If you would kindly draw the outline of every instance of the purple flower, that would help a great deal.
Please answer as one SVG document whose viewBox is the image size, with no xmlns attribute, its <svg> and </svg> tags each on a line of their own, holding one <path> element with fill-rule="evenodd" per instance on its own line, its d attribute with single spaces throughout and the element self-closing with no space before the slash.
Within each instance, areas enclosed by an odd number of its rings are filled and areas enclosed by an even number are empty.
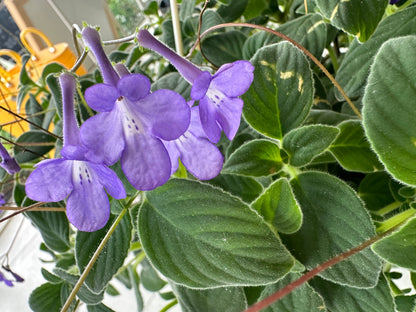
<svg viewBox="0 0 416 312">
<path fill-rule="evenodd" d="M 202 71 L 189 61 L 176 54 L 173 50 L 161 43 L 146 30 L 140 30 L 137 37 L 139 42 L 143 47 L 151 49 L 157 52 L 170 61 L 187 81 L 193 85 L 191 92 L 191 98 L 194 100 L 199 100 L 199 108 L 201 123 L 204 130 L 207 136 L 212 142 L 217 143 L 220 139 L 222 129 L 231 141 L 237 132 L 240 123 L 243 103 L 238 97 L 246 92 L 252 83 L 254 67 L 249 61 L 238 61 L 221 66 L 217 72 L 213 75 L 206 71 Z"/>
<path fill-rule="evenodd" d="M 6 203 L 5 197 L 4 193 L 0 193 L 0 206 L 4 206 Z"/>
<path fill-rule="evenodd" d="M 21 169 L 19 165 L 17 163 L 14 158 L 11 157 L 5 147 L 0 143 L 0 155 L 2 159 L 2 161 L 0 164 L 1 168 L 2 167 L 11 175 L 20 171 Z"/>
<path fill-rule="evenodd" d="M 201 180 L 209 180 L 217 176 L 221 172 L 223 161 L 223 156 L 217 147 L 208 140 L 201 126 L 198 107 L 191 107 L 191 120 L 189 128 L 182 136 L 175 140 L 163 142 L 169 153 L 172 164 L 172 174 L 178 169 L 178 158 L 180 158 L 183 164 L 193 176 Z"/>
<path fill-rule="evenodd" d="M 7 286 L 12 287 L 13 287 L 13 281 L 9 279 L 8 280 L 2 272 L 0 272 L 0 282 L 4 282 Z"/>
<path fill-rule="evenodd" d="M 82 31 L 83 40 L 96 57 L 104 78 L 104 84 L 97 84 L 87 89 L 85 93 L 85 98 L 89 106 L 100 113 L 87 120 L 81 127 L 81 141 L 92 149 L 89 158 L 111 165 L 120 159 L 122 169 L 130 183 L 138 190 L 150 190 L 162 185 L 169 179 L 171 172 L 171 162 L 167 151 L 161 140 L 175 140 L 183 134 L 188 127 L 190 119 L 190 109 L 184 99 L 174 91 L 168 90 L 160 90 L 150 93 L 150 81 L 144 75 L 124 73 L 121 79 L 104 53 L 98 33 L 95 29 L 88 27 Z"/>
<path fill-rule="evenodd" d="M 87 158 L 88 148 L 81 143 L 78 127 L 74 111 L 74 92 L 76 85 L 75 78 L 69 73 L 64 73 L 59 78 L 62 90 L 63 102 L 63 127 L 64 145 L 61 151 L 62 158 L 45 160 L 38 163 L 36 169 L 31 173 L 26 182 L 26 194 L 33 200 L 49 202 L 55 202 L 67 198 L 67 204 L 66 213 L 69 220 L 75 227 L 82 231 L 92 232 L 101 228 L 107 223 L 110 212 L 110 205 L 108 197 L 104 189 L 113 197 L 117 199 L 125 198 L 126 194 L 122 183 L 114 172 L 103 164 L 94 162 Z"/>
</svg>

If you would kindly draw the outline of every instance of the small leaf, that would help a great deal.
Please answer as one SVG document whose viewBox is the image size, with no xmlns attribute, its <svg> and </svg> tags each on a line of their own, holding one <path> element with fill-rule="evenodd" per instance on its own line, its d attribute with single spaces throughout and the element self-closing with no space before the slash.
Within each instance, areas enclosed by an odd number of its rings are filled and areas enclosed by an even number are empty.
<svg viewBox="0 0 416 312">
<path fill-rule="evenodd" d="M 407 222 L 404 226 L 397 231 L 383 239 L 373 244 L 372 249 L 381 257 L 389 262 L 405 268 L 407 268 L 413 271 L 416 270 L 416 264 L 414 260 L 416 251 L 416 217 Z"/>
<path fill-rule="evenodd" d="M 349 186 L 337 178 L 321 172 L 305 172 L 298 175 L 291 183 L 297 200 L 303 212 L 303 224 L 300 230 L 293 234 L 283 237 L 288 247 L 300 262 L 305 265 L 307 269 L 311 269 L 337 255 L 359 245 L 375 235 L 375 230 L 371 219 L 362 202 Z M 335 265 L 329 270 L 322 272 L 320 276 L 333 282 L 359 288 L 366 288 L 376 286 L 381 268 L 381 261 L 371 250 L 365 249 L 359 253 Z"/>
<path fill-rule="evenodd" d="M 280 42 L 260 49 L 251 60 L 252 64 L 255 66 L 254 75 L 254 80 L 250 88 L 242 97 L 244 101 L 243 114 L 247 122 L 256 130 L 265 135 L 279 140 L 283 138 L 284 134 L 297 127 L 304 121 L 307 116 L 312 105 L 314 91 L 312 73 L 307 60 L 301 51 L 292 45 L 286 42 Z"/>
<path fill-rule="evenodd" d="M 265 312 L 323 312 L 327 311 L 323 298 L 307 283 L 305 283 L 297 288 L 281 299 L 272 304 L 268 307 L 261 311 Z M 266 286 L 261 295 L 259 301 L 271 295 L 280 289 L 301 277 L 301 273 L 291 273 L 279 282 L 278 283 Z"/>
<path fill-rule="evenodd" d="M 336 127 L 321 125 L 311 125 L 294 129 L 285 135 L 282 142 L 283 148 L 289 155 L 289 164 L 298 167 L 304 166 L 311 162 L 313 158 L 323 153 L 332 143 L 340 132 Z"/>
<path fill-rule="evenodd" d="M 37 159 L 47 153 L 54 148 L 56 138 L 42 131 L 38 130 L 32 130 L 22 134 L 16 141 L 17 145 L 14 146 L 14 152 L 15 158 L 18 163 L 22 163 L 29 162 L 33 160 Z"/>
<path fill-rule="evenodd" d="M 357 37 L 360 41 L 364 42 L 371 36 L 382 18 L 388 3 L 388 0 L 368 0 L 364 1 L 360 0 L 317 0 L 316 2 L 322 13 L 325 17 L 330 20 L 331 24 Z"/>
<path fill-rule="evenodd" d="M 368 84 L 363 100 L 364 107 L 363 112 L 363 122 L 366 134 L 372 146 L 389 173 L 396 179 L 408 185 L 416 186 L 416 133 L 416 112 L 414 108 L 414 100 L 416 96 L 416 77 L 414 73 L 414 65 L 416 61 L 416 56 L 413 52 L 416 48 L 416 36 L 409 36 L 389 40 L 382 46 L 374 61 L 368 80 Z"/>
<path fill-rule="evenodd" d="M 395 200 L 391 193 L 390 188 L 390 184 L 391 178 L 385 171 L 381 171 L 368 174 L 365 178 L 361 180 L 358 190 L 358 194 L 365 203 L 368 210 L 377 210 L 382 208 L 396 201 Z"/>
<path fill-rule="evenodd" d="M 142 270 L 140 274 L 140 281 L 145 289 L 154 292 L 161 290 L 166 284 L 167 282 L 161 279 L 158 274 L 153 268 L 147 260 L 145 258 L 145 260 L 141 262 Z"/>
<path fill-rule="evenodd" d="M 267 140 L 253 140 L 239 147 L 234 153 L 233 152 L 224 165 L 222 172 L 253 176 L 259 177 L 271 175 L 276 173 L 282 168 L 282 161 L 279 148 L 275 143 Z"/>
<path fill-rule="evenodd" d="M 63 110 L 62 101 L 61 90 L 60 85 L 58 79 L 54 74 L 51 74 L 47 77 L 46 77 L 45 81 L 48 87 L 51 92 L 51 97 L 52 95 L 51 101 L 54 101 L 56 112 L 61 120 L 63 120 Z"/>
<path fill-rule="evenodd" d="M 276 281 L 287 273 L 293 265 L 293 259 L 280 241 L 264 222 L 260 216 L 239 199 L 209 185 L 194 181 L 182 179 L 172 179 L 162 186 L 146 194 L 147 200 L 139 210 L 138 225 L 140 239 L 147 256 L 155 268 L 168 278 L 177 283 L 194 288 L 208 288 L 226 286 L 259 285 Z"/>
<path fill-rule="evenodd" d="M 63 283 L 57 284 L 45 283 L 34 290 L 31 294 L 29 298 L 29 305 L 32 311 L 37 312 L 46 312 L 44 311 L 53 312 L 59 312 L 63 303 L 61 303 L 61 291 Z"/>
<path fill-rule="evenodd" d="M 259 212 L 259 214 L 263 216 L 264 220 L 273 226 L 275 230 L 282 233 L 289 234 L 296 232 L 300 227 L 302 223 L 302 213 L 294 196 L 288 181 L 284 177 L 273 182 L 256 201 L 252 203 L 252 207 Z"/>
<path fill-rule="evenodd" d="M 201 312 L 210 312 L 214 311 L 229 312 L 241 312 L 247 308 L 247 302 L 243 287 L 228 287 L 212 289 L 200 290 L 191 289 L 180 285 L 172 284 L 172 287 L 175 293 L 181 308 L 183 312 L 192 312 L 196 311 Z"/>
<path fill-rule="evenodd" d="M 48 63 L 50 64 L 46 65 L 42 71 L 42 73 L 41 77 L 43 85 L 45 85 L 46 79 L 49 75 L 56 75 L 59 73 L 63 72 L 64 69 L 65 71 L 65 66 L 64 68 L 61 64 L 55 63 Z"/>
<path fill-rule="evenodd" d="M 384 276 L 381 275 L 377 285 L 375 287 L 368 289 L 360 289 L 353 287 L 343 286 L 326 281 L 317 277 L 311 281 L 312 286 L 322 295 L 328 308 L 332 312 L 390 312 L 395 311 L 394 304 L 390 289 Z"/>
<path fill-rule="evenodd" d="M 117 227 L 112 235 L 86 278 L 85 283 L 93 292 L 98 293 L 102 292 L 106 285 L 111 280 L 123 263 L 127 254 L 132 236 L 131 232 L 132 230 L 130 215 L 126 214 L 121 220 Z M 115 217 L 113 215 L 104 228 L 95 232 L 86 232 L 78 231 L 76 236 L 75 247 L 75 255 L 80 272 L 83 272 L 93 254 L 114 221 Z"/>
<path fill-rule="evenodd" d="M 409 312 L 409 311 L 413 312 L 415 311 L 416 303 L 416 295 L 406 296 L 402 295 L 394 297 L 397 311 L 398 312 Z"/>
<path fill-rule="evenodd" d="M 349 120 L 342 123 L 338 126 L 341 132 L 340 134 L 332 144 L 330 148 L 330 151 L 344 169 L 351 171 L 366 172 L 372 172 L 383 169 L 382 165 L 378 160 L 376 155 L 371 149 L 369 144 L 365 137 L 363 129 L 360 122 L 355 120 Z"/>
</svg>

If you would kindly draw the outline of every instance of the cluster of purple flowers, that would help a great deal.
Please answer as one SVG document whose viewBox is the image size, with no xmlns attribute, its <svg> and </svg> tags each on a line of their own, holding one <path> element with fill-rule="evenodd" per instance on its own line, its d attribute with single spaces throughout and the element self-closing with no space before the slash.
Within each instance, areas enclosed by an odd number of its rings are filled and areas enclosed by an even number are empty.
<svg viewBox="0 0 416 312">
<path fill-rule="evenodd" d="M 120 161 L 121 167 L 128 181 L 138 190 L 151 190 L 164 184 L 177 169 L 179 158 L 191 174 L 202 180 L 212 179 L 221 172 L 224 157 L 214 144 L 219 141 L 222 129 L 230 141 L 235 136 L 240 123 L 243 101 L 237 97 L 248 90 L 252 82 L 254 68 L 249 61 L 240 61 L 224 65 L 213 75 L 200 69 L 161 43 L 146 30 L 141 30 L 137 37 L 140 44 L 159 53 L 171 62 L 192 86 L 191 99 L 187 102 L 182 96 L 171 90 L 158 90 L 150 93 L 151 85 L 149 79 L 143 75 L 130 73 L 124 65 L 118 64 L 113 67 L 103 49 L 100 37 L 96 29 L 87 26 L 82 32 L 82 37 L 86 45 L 96 58 L 105 82 L 89 87 L 84 94 L 88 105 L 98 113 L 84 122 L 79 129 L 74 112 L 74 93 L 76 86 L 76 78 L 67 72 L 60 76 L 63 99 L 64 144 L 60 159 L 50 159 L 40 162 L 28 178 L 26 184 L 26 192 L 29 198 L 39 201 L 52 202 L 67 199 L 67 215 L 70 222 L 78 229 L 84 231 L 95 231 L 104 226 L 108 220 L 110 211 L 108 196 L 105 191 L 114 198 L 121 199 L 126 196 L 122 183 L 114 172 L 107 167 Z M 195 101 L 199 101 L 199 106 L 193 106 Z"/>
</svg>

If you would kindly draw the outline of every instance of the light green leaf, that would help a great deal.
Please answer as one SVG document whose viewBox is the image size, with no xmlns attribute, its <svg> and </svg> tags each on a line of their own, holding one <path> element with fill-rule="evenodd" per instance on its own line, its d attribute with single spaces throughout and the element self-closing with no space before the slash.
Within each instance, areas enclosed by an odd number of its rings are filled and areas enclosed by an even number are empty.
<svg viewBox="0 0 416 312">
<path fill-rule="evenodd" d="M 370 145 L 364 135 L 364 131 L 359 120 L 349 120 L 342 123 L 338 126 L 341 132 L 340 134 L 330 147 L 330 151 L 344 169 L 351 171 L 366 172 L 372 172 L 383 169 L 382 165 L 378 160 L 374 152 L 370 149 Z"/>
<path fill-rule="evenodd" d="M 210 36 L 203 40 L 201 44 L 201 48 L 203 52 L 207 59 L 218 67 L 226 63 L 231 63 L 238 60 L 242 60 L 242 48 L 245 41 L 246 37 L 242 32 L 238 31 L 228 31 L 228 32 L 217 34 Z"/>
<path fill-rule="evenodd" d="M 248 123 L 255 129 L 261 133 L 272 138 L 278 139 L 282 139 L 284 134 L 300 125 L 306 119 L 312 104 L 314 91 L 312 73 L 307 60 L 301 51 L 292 45 L 286 42 L 280 42 L 260 49 L 251 60 L 252 64 L 255 66 L 254 75 L 254 80 L 250 88 L 242 97 L 244 101 L 243 114 Z"/>
<path fill-rule="evenodd" d="M 302 223 L 302 213 L 298 204 L 295 199 L 291 188 L 288 182 L 284 177 L 273 182 L 256 201 L 252 203 L 252 207 L 259 212 L 259 214 L 263 216 L 264 220 L 273 226 L 275 230 L 282 233 L 289 234 L 296 232 L 300 227 Z"/>
<path fill-rule="evenodd" d="M 345 56 L 337 73 L 336 79 L 350 98 L 358 98 L 363 96 L 364 89 L 373 59 L 382 44 L 391 38 L 413 34 L 416 34 L 416 7 L 409 7 L 409 8 L 391 15 L 384 19 L 379 25 L 372 37 L 366 42 L 362 44 L 355 40 L 351 44 L 348 51 Z M 344 99 L 337 90 L 336 92 L 337 98 Z"/>
<path fill-rule="evenodd" d="M 225 286 L 258 285 L 273 282 L 284 276 L 293 265 L 294 260 L 283 245 L 258 214 L 237 198 L 209 185 L 194 181 L 182 179 L 172 179 L 164 185 L 146 194 L 147 200 L 139 210 L 138 225 L 140 239 L 147 256 L 155 268 L 168 278 L 176 283 L 195 288 L 209 288 Z"/>
<path fill-rule="evenodd" d="M 368 80 L 368 84 L 363 100 L 364 107 L 363 112 L 363 123 L 366 134 L 372 146 L 389 173 L 395 178 L 406 184 L 416 186 L 416 112 L 415 108 L 416 90 L 416 77 L 415 73 L 416 55 L 416 36 L 408 36 L 389 40 L 382 46 L 374 61 Z"/>
<path fill-rule="evenodd" d="M 325 304 L 322 298 L 308 283 L 305 283 L 297 288 L 281 299 L 263 310 L 263 312 L 323 312 L 327 311 Z M 302 274 L 298 273 L 291 273 L 282 280 L 275 284 L 266 286 L 259 299 L 259 301 L 271 295 L 280 289 L 301 277 Z"/>
<path fill-rule="evenodd" d="M 121 220 L 116 229 L 112 235 L 86 278 L 85 283 L 93 292 L 100 293 L 117 272 L 120 267 L 122 266 L 128 251 L 130 244 L 132 227 L 131 222 L 130 215 L 126 214 Z M 91 233 L 87 232 L 78 231 L 76 236 L 75 247 L 75 256 L 80 272 L 83 272 L 86 266 L 100 243 L 114 221 L 115 217 L 111 216 L 106 226 L 102 229 Z"/>
<path fill-rule="evenodd" d="M 309 14 L 292 20 L 279 26 L 276 30 L 281 33 L 289 37 L 297 42 L 318 58 L 321 56 L 326 44 L 327 34 L 327 28 L 325 23 L 323 20 L 321 15 L 317 14 Z M 245 59 L 250 59 L 258 50 L 266 45 L 269 45 L 284 40 L 275 35 L 264 32 L 258 32 L 247 39 L 243 47 L 243 55 Z"/>
<path fill-rule="evenodd" d="M 391 235 L 372 245 L 372 249 L 381 257 L 389 262 L 409 269 L 415 271 L 416 269 L 415 255 L 416 253 L 416 218 L 413 218 L 406 223 L 402 228 Z"/>
<path fill-rule="evenodd" d="M 381 275 L 377 285 L 373 288 L 369 289 L 359 289 L 352 287 L 338 285 L 319 278 L 320 277 L 315 278 L 311 281 L 311 285 L 321 294 L 328 308 L 332 312 L 390 312 L 395 311 L 394 306 L 393 298 L 391 294 L 390 289 L 384 276 Z"/>
<path fill-rule="evenodd" d="M 289 236 L 284 237 L 286 244 L 298 260 L 305 265 L 307 269 L 311 269 L 324 262 L 350 249 L 359 245 L 376 234 L 372 221 L 362 202 L 354 191 L 344 182 L 333 176 L 320 172 L 305 172 L 298 175 L 291 183 L 297 200 L 303 212 L 303 224 L 300 230 Z M 369 248 L 337 264 L 330 269 L 320 273 L 322 277 L 333 282 L 360 288 L 372 287 L 376 285 L 381 267 L 381 261 Z"/>
<path fill-rule="evenodd" d="M 183 312 L 210 312 L 214 311 L 229 312 L 241 312 L 247 308 L 247 302 L 243 287 L 229 287 L 201 290 L 197 290 L 174 284 L 171 284 Z"/>
<path fill-rule="evenodd" d="M 244 144 L 235 151 L 231 155 L 224 165 L 222 172 L 229 173 L 253 176 L 259 177 L 260 176 L 266 176 L 274 174 L 280 170 L 282 166 L 282 161 L 279 148 L 275 143 L 267 140 L 253 140 L 245 144 Z"/>
<path fill-rule="evenodd" d="M 304 166 L 311 162 L 313 158 L 323 153 L 336 138 L 340 131 L 336 127 L 321 125 L 311 125 L 294 129 L 285 135 L 282 142 L 283 148 L 289 155 L 289 164 L 293 166 L 300 167 Z"/>
<path fill-rule="evenodd" d="M 326 18 L 330 20 L 331 24 L 358 38 L 362 42 L 367 41 L 373 33 L 384 14 L 386 8 L 388 4 L 388 0 L 368 0 L 364 1 L 360 0 L 315 0 L 322 13 Z"/>
<path fill-rule="evenodd" d="M 220 175 L 211 180 L 207 182 L 224 190 L 229 192 L 234 195 L 239 197 L 245 202 L 249 203 L 256 199 L 263 190 L 263 186 L 252 177 L 230 174 L 220 174 Z"/>
</svg>

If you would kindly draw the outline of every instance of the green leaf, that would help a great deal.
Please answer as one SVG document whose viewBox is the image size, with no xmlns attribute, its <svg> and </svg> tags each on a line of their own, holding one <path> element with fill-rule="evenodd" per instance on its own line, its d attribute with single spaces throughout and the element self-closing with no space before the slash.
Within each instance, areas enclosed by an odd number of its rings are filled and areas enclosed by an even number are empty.
<svg viewBox="0 0 416 312">
<path fill-rule="evenodd" d="M 293 166 L 300 167 L 304 166 L 311 162 L 313 158 L 323 153 L 332 143 L 340 132 L 336 127 L 321 125 L 311 125 L 294 129 L 285 135 L 282 142 L 283 148 L 289 155 L 289 164 Z"/>
<path fill-rule="evenodd" d="M 230 174 L 220 174 L 220 175 L 211 180 L 207 182 L 215 186 L 219 187 L 228 192 L 232 194 L 241 198 L 245 202 L 249 203 L 256 199 L 263 190 L 263 186 L 252 177 Z"/>
<path fill-rule="evenodd" d="M 253 140 L 243 145 L 230 155 L 229 159 L 225 163 L 222 172 L 260 177 L 261 176 L 266 176 L 274 174 L 280 170 L 282 166 L 282 161 L 279 148 L 275 143 L 267 140 Z"/>
<path fill-rule="evenodd" d="M 201 29 L 201 33 L 202 33 L 211 27 L 215 26 L 216 25 L 224 23 L 224 21 L 222 18 L 216 11 L 212 10 L 206 10 L 204 13 L 202 21 Z M 196 26 L 198 26 L 199 22 L 199 17 L 197 22 Z M 196 34 L 197 30 L 197 28 L 195 32 Z"/>
<path fill-rule="evenodd" d="M 187 1 L 182 1 L 179 11 L 179 17 L 181 21 L 184 21 L 187 17 L 192 15 L 194 11 L 195 7 L 196 0 L 189 0 Z"/>
<path fill-rule="evenodd" d="M 142 270 L 140 274 L 140 281 L 145 289 L 154 292 L 161 290 L 166 284 L 167 282 L 161 279 L 158 274 L 153 268 L 147 260 L 146 258 L 145 260 L 141 262 Z"/>
<path fill-rule="evenodd" d="M 46 80 L 49 75 L 56 75 L 59 73 L 63 72 L 65 69 L 61 64 L 55 63 L 48 63 L 50 64 L 46 65 L 42 71 L 41 80 L 42 78 L 42 84 L 45 85 Z"/>
<path fill-rule="evenodd" d="M 61 300 L 61 291 L 63 283 L 57 284 L 45 283 L 35 289 L 31 294 L 29 298 L 29 305 L 32 311 L 37 312 L 46 312 L 44 311 L 53 312 L 59 312 L 62 305 Z"/>
<path fill-rule="evenodd" d="M 201 290 L 197 290 L 174 284 L 171 284 L 183 312 L 210 312 L 214 311 L 229 312 L 241 312 L 247 308 L 247 302 L 243 287 L 229 287 Z"/>
<path fill-rule="evenodd" d="M 389 175 L 383 171 L 368 174 L 365 178 L 361 180 L 358 190 L 358 194 L 365 203 L 368 210 L 377 210 L 382 208 L 396 201 L 395 200 L 391 193 L 390 188 L 390 183 L 391 179 Z"/>
<path fill-rule="evenodd" d="M 367 41 L 373 33 L 384 14 L 389 0 L 368 0 L 364 1 L 360 0 L 316 0 L 316 2 L 323 15 L 330 20 L 331 24 L 358 38 L 362 42 Z"/>
<path fill-rule="evenodd" d="M 20 74 L 19 80 L 20 78 L 20 84 L 25 86 L 27 85 L 31 87 L 35 86 L 36 85 L 31 78 L 30 78 L 26 68 L 26 65 L 30 59 L 30 55 L 28 54 L 24 54 L 22 57 L 21 62 L 22 64 Z"/>
<path fill-rule="evenodd" d="M 87 311 L 90 312 L 116 312 L 107 306 L 101 303 L 100 304 L 94 305 L 87 305 Z"/>
<path fill-rule="evenodd" d="M 299 43 L 315 56 L 319 58 L 321 56 L 326 44 L 327 36 L 327 28 L 325 23 L 323 20 L 321 15 L 317 14 L 309 14 L 295 19 L 283 24 L 276 29 L 279 32 L 289 37 Z M 266 45 L 268 45 L 282 41 L 283 39 L 272 34 L 264 32 L 258 32 L 247 39 L 243 47 L 243 55 L 245 59 L 251 59 L 258 50 Z"/>
<path fill-rule="evenodd" d="M 62 99 L 60 86 L 58 78 L 54 76 L 56 75 L 51 74 L 45 80 L 48 87 L 51 92 L 52 97 L 51 100 L 52 102 L 53 100 L 56 108 L 56 112 L 61 120 L 63 120 L 63 112 Z"/>
<path fill-rule="evenodd" d="M 226 63 L 231 63 L 235 61 L 243 59 L 242 50 L 246 37 L 242 32 L 238 31 L 230 31 L 223 33 L 217 34 L 210 36 L 203 40 L 201 44 L 202 50 L 207 59 L 218 67 Z"/>
<path fill-rule="evenodd" d="M 297 200 L 303 212 L 303 224 L 300 230 L 289 236 L 285 236 L 285 240 L 294 255 L 307 269 L 311 269 L 324 262 L 362 243 L 375 235 L 375 230 L 369 215 L 365 209 L 362 202 L 351 188 L 344 182 L 337 178 L 321 172 L 305 172 L 300 174 L 291 182 Z M 330 269 L 320 273 L 322 277 L 333 282 L 360 288 L 372 287 L 376 285 L 381 267 L 381 261 L 369 248 L 337 264 Z"/>
<path fill-rule="evenodd" d="M 174 91 L 178 93 L 184 97 L 185 99 L 189 99 L 190 97 L 191 86 L 180 74 L 176 72 L 172 72 L 164 76 L 156 81 L 156 82 L 152 84 L 152 91 L 158 90 L 161 89 L 169 89 Z"/>
<path fill-rule="evenodd" d="M 365 137 L 361 122 L 357 120 L 349 120 L 342 123 L 338 126 L 341 132 L 340 134 L 330 147 L 330 151 L 334 156 L 343 168 L 349 171 L 368 172 L 372 172 L 383 169 L 382 165 L 378 160 L 376 155 L 371 149 L 369 144 Z"/>
<path fill-rule="evenodd" d="M 416 55 L 412 52 L 416 49 L 416 36 L 408 36 L 389 40 L 382 46 L 374 61 L 368 80 L 368 84 L 363 100 L 364 107 L 363 112 L 363 122 L 366 134 L 372 146 L 389 173 L 398 180 L 409 185 L 416 186 L 416 111 L 414 107 L 414 100 L 416 96 L 416 79 L 415 72 Z"/>
<path fill-rule="evenodd" d="M 282 139 L 284 134 L 297 127 L 304 121 L 308 114 L 312 104 L 314 91 L 312 73 L 306 58 L 300 50 L 288 43 L 283 42 L 268 46 L 260 49 L 251 60 L 252 64 L 255 66 L 254 75 L 254 80 L 250 88 L 242 97 L 244 101 L 243 113 L 246 120 L 252 127 L 261 133 L 272 138 L 278 139 Z"/>
<path fill-rule="evenodd" d="M 117 227 L 105 246 L 91 270 L 86 278 L 85 283 L 93 292 L 100 293 L 117 272 L 122 265 L 127 255 L 132 235 L 131 233 L 132 229 L 131 220 L 129 214 L 126 214 L 121 220 Z M 102 229 L 92 233 L 79 231 L 77 232 L 75 244 L 75 255 L 80 272 L 83 272 L 93 254 L 114 221 L 115 217 L 112 215 L 106 226 Z"/>
<path fill-rule="evenodd" d="M 311 109 L 311 110 L 304 124 L 318 124 L 333 125 L 337 125 L 343 121 L 352 119 L 353 116 L 346 114 L 341 113 L 330 110 L 324 109 Z"/>
<path fill-rule="evenodd" d="M 416 295 L 411 295 L 413 296 L 397 296 L 394 298 L 397 311 L 400 312 L 409 312 L 409 311 L 413 312 L 415 311 L 416 303 Z"/>
<path fill-rule="evenodd" d="M 42 106 L 39 104 L 34 95 L 30 93 L 29 95 L 29 99 L 27 101 L 25 105 L 25 109 L 28 121 L 29 120 L 38 126 L 42 126 L 44 115 Z M 30 124 L 29 125 L 30 130 L 34 130 L 38 129 L 38 128 Z"/>
<path fill-rule="evenodd" d="M 296 232 L 301 227 L 302 221 L 302 213 L 298 204 L 295 199 L 291 188 L 288 182 L 284 177 L 273 182 L 256 201 L 252 203 L 252 208 L 258 211 L 261 216 L 263 216 L 264 220 L 273 226 L 275 230 L 282 233 L 289 234 Z"/>
<path fill-rule="evenodd" d="M 32 130 L 22 134 L 16 141 L 17 145 L 14 146 L 14 152 L 15 158 L 18 163 L 23 163 L 31 161 L 40 157 L 47 153 L 54 148 L 56 138 L 42 131 L 38 130 Z"/>
<path fill-rule="evenodd" d="M 391 15 L 384 19 L 379 25 L 372 37 L 366 42 L 362 44 L 355 40 L 350 46 L 336 75 L 336 79 L 350 98 L 358 98 L 362 96 L 364 92 L 364 88 L 367 82 L 367 78 L 370 71 L 370 67 L 375 56 L 383 43 L 391 38 L 409 35 L 416 34 L 416 7 L 409 7 L 409 8 Z M 344 98 L 336 91 L 337 98 L 342 99 Z"/>
<path fill-rule="evenodd" d="M 384 276 L 381 275 L 377 285 L 373 288 L 369 289 L 360 289 L 353 287 L 342 286 L 324 280 L 319 278 L 314 278 L 311 282 L 312 286 L 321 294 L 328 308 L 332 312 L 390 312 L 395 311 L 394 304 L 390 289 Z"/>
<path fill-rule="evenodd" d="M 225 23 L 230 22 L 232 22 L 237 19 L 243 14 L 248 3 L 248 0 L 227 0 L 228 5 L 222 5 L 218 8 L 217 12 L 223 19 Z"/>
<path fill-rule="evenodd" d="M 33 211 L 31 212 L 25 212 L 25 214 L 37 228 L 42 236 L 43 240 L 48 247 L 53 250 L 59 252 L 63 252 L 67 251 L 70 247 L 69 236 L 69 223 L 67 218 L 65 212 L 49 211 Z M 56 206 L 56 202 L 52 205 Z M 51 204 L 46 204 L 47 206 Z"/>
<path fill-rule="evenodd" d="M 45 269 L 43 268 L 41 268 L 41 271 L 42 275 L 46 281 L 47 280 L 49 283 L 54 284 L 59 284 L 63 282 L 63 280 L 59 277 L 51 273 Z"/>
<path fill-rule="evenodd" d="M 413 218 L 406 223 L 402 228 L 395 232 L 391 235 L 379 241 L 372 245 L 372 249 L 381 257 L 389 262 L 408 269 L 412 270 L 416 270 L 415 256 L 416 250 L 416 218 Z"/>
<path fill-rule="evenodd" d="M 263 310 L 263 312 L 323 312 L 327 311 L 323 299 L 308 283 L 304 283 L 299 287 L 295 289 L 290 293 Z M 259 301 L 271 295 L 302 276 L 300 273 L 291 273 L 279 282 L 278 283 L 266 286 L 259 299 Z"/>
<path fill-rule="evenodd" d="M 293 265 L 294 260 L 279 240 L 258 214 L 237 198 L 209 185 L 194 181 L 182 179 L 172 179 L 164 185 L 146 194 L 147 200 L 139 210 L 138 226 L 140 239 L 147 256 L 155 268 L 168 278 L 179 284 L 194 288 L 208 288 L 226 286 L 259 285 L 276 281 L 287 273 Z"/>
</svg>

